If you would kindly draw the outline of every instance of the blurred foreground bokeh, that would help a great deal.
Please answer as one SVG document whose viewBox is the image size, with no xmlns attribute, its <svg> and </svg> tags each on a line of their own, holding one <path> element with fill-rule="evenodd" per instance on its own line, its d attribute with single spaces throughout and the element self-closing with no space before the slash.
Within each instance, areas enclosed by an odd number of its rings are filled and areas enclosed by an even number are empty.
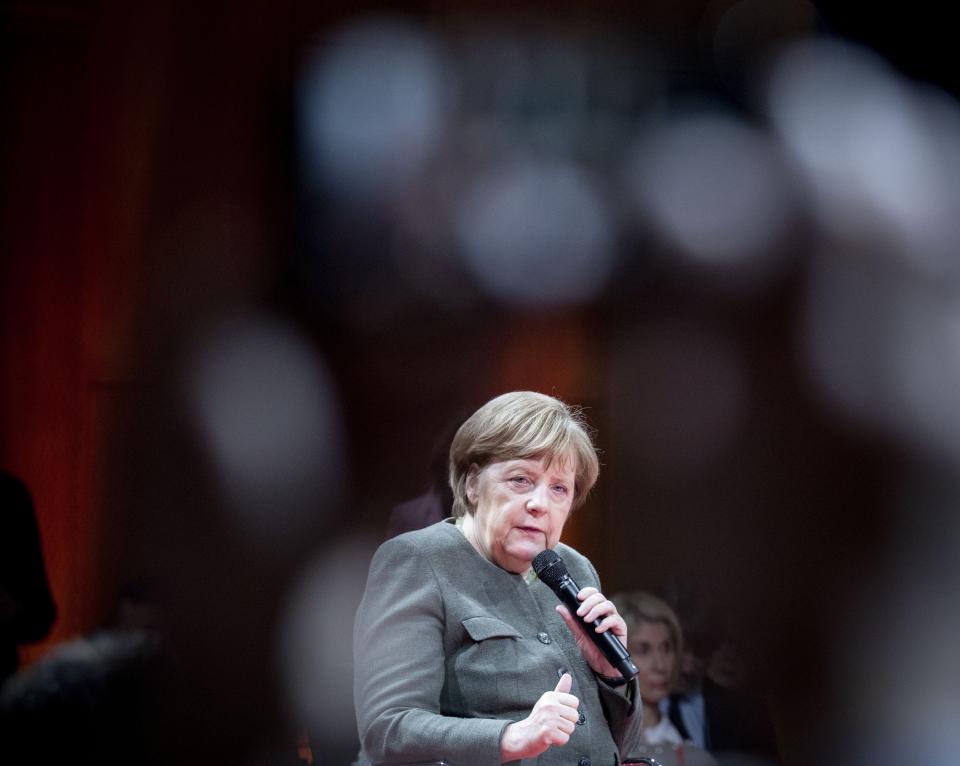
<svg viewBox="0 0 960 766">
<path fill-rule="evenodd" d="M 741 643 L 741 683 L 768 696 L 785 763 L 953 765 L 960 743 L 953 722 L 960 706 L 955 664 L 960 430 L 960 115 L 955 78 L 931 29 L 891 13 L 862 16 L 830 4 L 737 2 L 505 8 L 493 3 L 329 10 L 298 3 L 162 4 L 142 13 L 115 5 L 15 3 L 4 7 L 3 227 L 2 232 L 3 462 L 32 488 L 61 621 L 29 660 L 102 625 L 123 583 L 146 574 L 164 583 L 165 630 L 175 669 L 153 680 L 144 761 L 295 763 L 297 734 L 308 733 L 315 763 L 347 763 L 354 751 L 350 632 L 370 553 L 382 538 L 390 508 L 428 488 L 431 449 L 450 423 L 500 391 L 532 387 L 585 406 L 604 461 L 596 494 L 568 525 L 568 540 L 595 561 L 608 591 L 657 588 L 678 574 L 705 581 Z"/>
</svg>

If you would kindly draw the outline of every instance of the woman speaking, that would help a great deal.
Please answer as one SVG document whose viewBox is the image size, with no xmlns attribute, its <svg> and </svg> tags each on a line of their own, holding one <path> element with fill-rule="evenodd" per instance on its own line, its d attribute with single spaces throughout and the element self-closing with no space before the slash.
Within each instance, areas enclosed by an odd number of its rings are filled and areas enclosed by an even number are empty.
<svg viewBox="0 0 960 766">
<path fill-rule="evenodd" d="M 598 474 L 598 458 L 581 415 L 553 397 L 531 392 L 513 392 L 493 399 L 468 418 L 457 432 L 450 450 L 450 481 L 454 496 L 452 518 L 385 542 L 375 554 L 355 626 L 355 698 L 361 746 L 360 763 L 387 764 L 445 761 L 456 766 L 492 765 L 509 762 L 613 766 L 639 742 L 641 709 L 636 680 L 625 680 L 590 640 L 582 621 L 600 620 L 597 632 L 609 631 L 626 645 L 628 628 L 613 604 L 599 591 L 599 579 L 589 560 L 558 541 L 570 512 L 583 503 Z M 530 563 L 545 548 L 555 549 L 582 590 L 576 617 L 533 572 Z"/>
</svg>

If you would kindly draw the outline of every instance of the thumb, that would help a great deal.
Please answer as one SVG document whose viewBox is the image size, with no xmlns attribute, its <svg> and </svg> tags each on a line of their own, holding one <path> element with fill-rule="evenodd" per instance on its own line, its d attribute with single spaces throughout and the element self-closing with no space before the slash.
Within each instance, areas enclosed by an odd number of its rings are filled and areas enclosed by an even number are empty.
<svg viewBox="0 0 960 766">
<path fill-rule="evenodd" d="M 568 673 L 564 673 L 559 680 L 557 685 L 554 691 L 560 693 L 569 693 L 572 687 L 572 676 Z"/>
</svg>

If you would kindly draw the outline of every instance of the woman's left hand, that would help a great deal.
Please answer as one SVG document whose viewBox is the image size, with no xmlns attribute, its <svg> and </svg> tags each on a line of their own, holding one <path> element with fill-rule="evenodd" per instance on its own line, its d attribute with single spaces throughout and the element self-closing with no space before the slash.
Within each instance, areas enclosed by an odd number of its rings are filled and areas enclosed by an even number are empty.
<svg viewBox="0 0 960 766">
<path fill-rule="evenodd" d="M 609 600 L 595 587 L 589 586 L 579 590 L 578 597 L 582 603 L 577 610 L 577 617 L 572 616 L 565 605 L 561 604 L 555 607 L 574 635 L 578 648 L 593 671 L 604 676 L 620 678 L 622 674 L 611 665 L 586 632 L 594 629 L 588 624 L 597 619 L 602 620 L 597 629 L 598 634 L 610 630 L 625 647 L 627 643 L 627 629 L 626 624 L 613 603 Z"/>
</svg>

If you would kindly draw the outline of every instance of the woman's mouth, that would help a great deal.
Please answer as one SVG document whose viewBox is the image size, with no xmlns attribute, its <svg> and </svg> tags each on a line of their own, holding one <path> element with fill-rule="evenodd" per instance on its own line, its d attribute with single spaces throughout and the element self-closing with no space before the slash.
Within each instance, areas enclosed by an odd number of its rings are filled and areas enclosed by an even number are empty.
<svg viewBox="0 0 960 766">
<path fill-rule="evenodd" d="M 546 536 L 545 532 L 541 529 L 530 527 L 516 527 L 522 534 L 532 536 L 541 536 L 545 538 Z"/>
</svg>

